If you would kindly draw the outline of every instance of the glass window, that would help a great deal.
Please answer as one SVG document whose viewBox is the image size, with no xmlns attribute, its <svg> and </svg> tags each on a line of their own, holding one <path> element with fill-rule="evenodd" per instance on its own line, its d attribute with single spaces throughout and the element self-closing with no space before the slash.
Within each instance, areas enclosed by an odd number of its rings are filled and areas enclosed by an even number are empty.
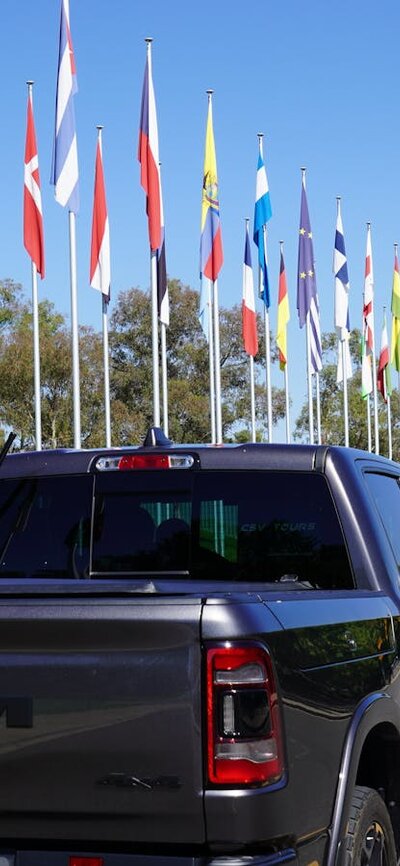
<svg viewBox="0 0 400 866">
<path fill-rule="evenodd" d="M 315 473 L 210 471 L 190 472 L 169 470 L 165 472 L 118 473 L 97 477 L 92 576 L 113 573 L 170 572 L 202 579 L 271 583 L 304 584 L 310 587 L 338 589 L 353 587 L 353 581 L 339 520 L 325 478 Z"/>
<path fill-rule="evenodd" d="M 400 493 L 399 480 L 397 477 L 381 474 L 368 472 L 365 475 L 367 485 L 371 493 L 383 525 L 392 547 L 398 567 L 400 567 Z"/>
<path fill-rule="evenodd" d="M 90 521 L 93 478 L 88 476 L 65 476 L 13 481 L 9 480 L 0 480 L 0 578 L 50 578 L 57 579 L 88 577 L 90 530 Z"/>
</svg>

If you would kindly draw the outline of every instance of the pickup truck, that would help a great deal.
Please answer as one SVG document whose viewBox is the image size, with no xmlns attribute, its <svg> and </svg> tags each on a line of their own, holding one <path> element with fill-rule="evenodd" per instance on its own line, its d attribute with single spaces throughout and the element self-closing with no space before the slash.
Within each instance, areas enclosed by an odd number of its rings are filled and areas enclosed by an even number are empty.
<svg viewBox="0 0 400 866">
<path fill-rule="evenodd" d="M 174 446 L 153 428 L 141 447 L 7 454 L 0 465 L 0 866 L 291 866 L 396 866 L 400 853 L 400 465 L 374 455 L 341 447 L 296 445 Z"/>
</svg>

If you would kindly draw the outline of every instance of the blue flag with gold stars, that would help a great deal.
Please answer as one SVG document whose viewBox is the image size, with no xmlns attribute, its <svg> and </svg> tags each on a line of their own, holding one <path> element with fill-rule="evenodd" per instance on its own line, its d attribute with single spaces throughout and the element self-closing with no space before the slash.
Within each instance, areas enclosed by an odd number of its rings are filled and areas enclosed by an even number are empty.
<svg viewBox="0 0 400 866">
<path fill-rule="evenodd" d="M 311 364 L 314 372 L 318 372 L 322 367 L 322 352 L 319 313 L 319 302 L 316 284 L 312 235 L 305 186 L 304 176 L 303 175 L 301 198 L 298 262 L 297 306 L 300 328 L 304 326 L 309 312 L 310 316 L 310 336 Z"/>
</svg>

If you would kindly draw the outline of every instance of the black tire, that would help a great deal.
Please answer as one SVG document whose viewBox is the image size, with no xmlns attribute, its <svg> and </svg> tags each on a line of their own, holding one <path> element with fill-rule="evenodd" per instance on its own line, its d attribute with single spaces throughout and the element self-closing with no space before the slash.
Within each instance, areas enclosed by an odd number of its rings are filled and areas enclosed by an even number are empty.
<svg viewBox="0 0 400 866">
<path fill-rule="evenodd" d="M 346 866 L 396 866 L 397 862 L 396 849 L 393 830 L 388 810 L 381 796 L 373 789 L 361 786 L 356 786 L 352 797 L 346 829 L 346 834 L 343 841 L 341 862 Z"/>
</svg>

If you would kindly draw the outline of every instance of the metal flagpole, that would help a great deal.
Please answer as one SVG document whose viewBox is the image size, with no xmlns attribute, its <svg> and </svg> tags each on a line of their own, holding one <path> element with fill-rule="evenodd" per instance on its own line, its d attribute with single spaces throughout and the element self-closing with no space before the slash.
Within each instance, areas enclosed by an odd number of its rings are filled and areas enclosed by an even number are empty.
<svg viewBox="0 0 400 866">
<path fill-rule="evenodd" d="M 388 436 L 388 453 L 389 459 L 392 459 L 392 441 L 391 418 L 391 399 L 389 395 L 387 395 L 387 414 Z"/>
<path fill-rule="evenodd" d="M 219 314 L 218 289 L 218 280 L 212 282 L 213 306 L 214 328 L 214 368 L 215 390 L 215 406 L 216 428 L 216 444 L 222 444 L 222 418 L 221 395 L 221 382 L 220 359 Z"/>
<path fill-rule="evenodd" d="M 166 324 L 162 322 L 160 330 L 161 332 L 161 355 L 162 377 L 162 391 L 163 413 L 163 429 L 166 436 L 169 436 L 168 413 L 168 399 L 167 376 L 167 365 L 166 342 Z"/>
<path fill-rule="evenodd" d="M 73 395 L 73 413 L 74 447 L 77 449 L 81 448 L 80 398 L 79 352 L 78 320 L 77 305 L 77 277 L 76 254 L 76 214 L 69 210 L 69 242 L 70 264 L 70 283 L 71 305 L 71 324 L 72 346 L 72 373 Z"/>
<path fill-rule="evenodd" d="M 321 443 L 321 419 L 320 396 L 320 382 L 319 373 L 317 372 L 315 373 L 316 387 L 316 405 L 317 427 L 317 441 L 320 446 Z"/>
<path fill-rule="evenodd" d="M 39 323 L 38 304 L 37 273 L 37 267 L 33 260 L 31 260 L 32 303 L 33 325 L 33 344 L 34 366 L 34 393 L 35 415 L 35 438 L 36 450 L 42 450 L 41 414 L 41 394 L 40 371 Z M 33 92 L 33 81 L 27 81 L 28 89 L 28 96 L 33 106 L 32 90 Z"/>
<path fill-rule="evenodd" d="M 370 396 L 368 393 L 366 397 L 367 411 L 367 425 L 368 447 L 368 451 L 371 452 L 372 450 L 372 446 L 371 423 L 371 413 L 370 400 Z"/>
<path fill-rule="evenodd" d="M 109 355 L 108 332 L 108 300 L 102 292 L 102 313 L 103 335 L 103 353 L 104 375 L 104 395 L 105 415 L 106 447 L 111 447 L 111 427 L 110 404 L 109 366 Z"/>
<path fill-rule="evenodd" d="M 346 349 L 345 340 L 340 340 L 342 360 L 343 384 L 343 391 L 344 413 L 344 424 L 345 442 L 345 446 L 348 447 L 349 445 L 349 431 L 348 408 L 348 399 L 347 376 L 347 356 Z"/>
<path fill-rule="evenodd" d="M 286 359 L 286 363 L 284 369 L 285 395 L 285 401 L 286 423 L 286 441 L 289 445 L 291 441 L 290 426 L 290 402 L 289 397 L 288 374 L 288 363 Z"/>
<path fill-rule="evenodd" d="M 372 364 L 373 390 L 374 414 L 374 427 L 375 449 L 375 453 L 379 455 L 379 425 L 378 410 L 377 387 L 376 353 L 375 352 L 375 328 L 374 305 L 374 300 L 373 298 L 372 309 L 372 319 L 373 341 L 373 348 L 371 356 Z M 367 230 L 370 229 L 371 223 L 367 221 Z M 374 284 L 371 288 L 374 289 Z"/>
<path fill-rule="evenodd" d="M 156 427 L 160 427 L 160 407 L 159 384 L 159 362 L 158 339 L 158 314 L 157 291 L 157 251 L 150 251 L 151 301 L 152 340 L 152 363 L 153 369 L 152 373 L 153 391 L 153 422 Z"/>
<path fill-rule="evenodd" d="M 314 444 L 314 429 L 313 406 L 312 384 L 311 361 L 310 332 L 310 311 L 308 311 L 306 318 L 306 342 L 307 364 L 308 397 L 309 411 L 309 434 L 310 444 Z"/>
<path fill-rule="evenodd" d="M 209 375 L 210 397 L 210 418 L 211 440 L 212 444 L 216 442 L 216 426 L 215 403 L 215 387 L 214 364 L 214 334 L 213 313 L 213 309 L 211 287 L 211 281 L 207 278 L 203 277 L 203 279 L 207 279 L 208 289 L 208 323 L 209 345 Z"/>
<path fill-rule="evenodd" d="M 249 356 L 250 364 L 250 380 L 251 402 L 251 441 L 256 443 L 256 429 L 255 406 L 255 393 L 254 370 L 254 359 L 252 355 Z"/>
<path fill-rule="evenodd" d="M 270 344 L 270 332 L 269 309 L 264 302 L 264 315 L 265 337 L 266 372 L 266 383 L 267 405 L 268 431 L 268 442 L 272 444 L 272 405 L 271 382 Z M 263 283 L 263 273 L 261 268 L 259 268 L 259 296 L 261 292 Z M 267 245 L 267 238 L 266 225 L 263 226 L 264 242 L 264 249 L 266 255 Z"/>
</svg>

